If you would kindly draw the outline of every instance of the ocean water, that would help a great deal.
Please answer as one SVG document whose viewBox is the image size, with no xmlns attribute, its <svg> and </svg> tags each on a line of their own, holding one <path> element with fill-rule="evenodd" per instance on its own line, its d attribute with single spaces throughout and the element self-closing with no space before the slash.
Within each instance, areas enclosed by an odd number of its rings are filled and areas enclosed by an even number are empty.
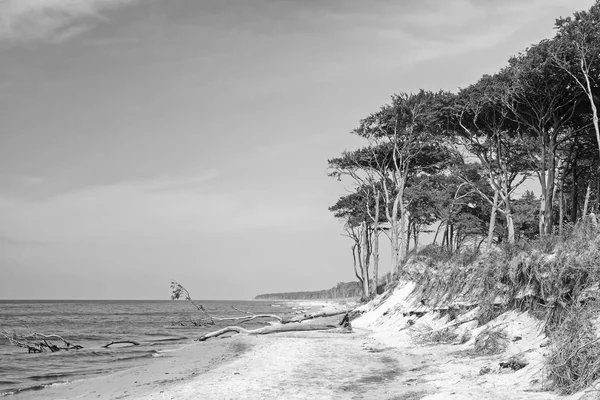
<svg viewBox="0 0 600 400">
<path fill-rule="evenodd" d="M 193 307 L 186 301 L 0 301 L 0 331 L 38 332 L 46 334 L 58 334 L 73 344 L 80 344 L 84 349 L 46 353 L 28 353 L 26 349 L 10 345 L 7 339 L 0 337 L 0 396 L 10 399 L 11 395 L 31 390 L 40 390 L 49 385 L 65 383 L 133 367 L 148 362 L 162 352 L 189 342 L 207 332 L 231 325 L 231 321 L 206 327 L 184 327 L 172 325 L 176 321 L 199 316 Z M 254 313 L 269 313 L 283 316 L 294 311 L 282 302 L 272 301 L 196 301 L 201 304 L 214 316 L 240 316 L 231 306 Z M 141 343 L 137 346 L 101 348 L 106 344 L 118 340 L 132 340 Z M 264 321 L 244 323 L 244 327 L 250 329 L 264 325 Z"/>
</svg>

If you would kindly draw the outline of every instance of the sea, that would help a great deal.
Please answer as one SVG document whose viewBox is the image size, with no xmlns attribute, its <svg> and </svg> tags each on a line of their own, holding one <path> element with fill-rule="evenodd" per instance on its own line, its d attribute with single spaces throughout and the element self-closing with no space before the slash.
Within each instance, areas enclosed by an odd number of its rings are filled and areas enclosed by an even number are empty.
<svg viewBox="0 0 600 400">
<path fill-rule="evenodd" d="M 25 333 L 32 332 L 60 335 L 71 343 L 83 346 L 80 350 L 38 353 L 28 353 L 27 349 L 11 345 L 8 340 L 0 335 L 0 397 L 10 399 L 11 395 L 44 388 L 51 385 L 60 385 L 138 366 L 147 363 L 164 352 L 190 342 L 206 333 L 232 324 L 231 321 L 218 322 L 214 325 L 198 327 L 178 326 L 177 321 L 200 317 L 194 306 L 185 301 L 44 301 L 0 300 L 0 331 Z M 276 314 L 284 317 L 296 311 L 285 302 L 269 301 L 200 301 L 195 302 L 203 305 L 211 315 L 228 317 L 243 315 L 235 308 L 256 314 Z M 120 340 L 130 340 L 138 342 L 138 346 L 114 346 L 103 348 L 106 344 Z M 248 329 L 264 326 L 265 319 L 260 322 L 249 322 L 242 325 Z M 52 341 L 56 344 L 63 344 L 58 341 Z"/>
</svg>

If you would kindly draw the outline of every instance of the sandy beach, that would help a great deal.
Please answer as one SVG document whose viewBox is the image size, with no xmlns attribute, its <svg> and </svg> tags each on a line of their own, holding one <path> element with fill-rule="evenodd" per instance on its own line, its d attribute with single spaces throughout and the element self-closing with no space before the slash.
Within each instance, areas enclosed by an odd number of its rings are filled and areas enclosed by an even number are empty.
<svg viewBox="0 0 600 400">
<path fill-rule="evenodd" d="M 122 372 L 12 397 L 16 399 L 216 399 L 427 399 L 509 399 L 513 400 L 562 399 L 587 399 L 590 394 L 582 393 L 567 397 L 551 392 L 542 372 L 543 348 L 539 345 L 545 340 L 539 329 L 539 322 L 525 314 L 510 312 L 498 318 L 494 323 L 507 326 L 509 334 L 520 339 L 513 340 L 504 353 L 490 356 L 479 356 L 472 353 L 473 340 L 460 344 L 434 344 L 416 343 L 409 330 L 405 329 L 407 317 L 401 311 L 411 306 L 406 297 L 410 287 L 398 289 L 385 301 L 364 306 L 368 311 L 353 322 L 353 331 L 349 333 L 337 331 L 293 332 L 260 336 L 238 335 L 201 342 L 194 342 L 158 357 L 147 365 Z M 498 363 L 515 354 L 526 357 L 530 365 L 518 371 L 499 370 Z M 443 318 L 422 318 L 422 323 L 443 326 L 447 321 Z M 463 328 L 476 334 L 485 328 L 465 323 Z M 313 303 L 300 305 L 314 309 L 333 305 Z"/>
</svg>

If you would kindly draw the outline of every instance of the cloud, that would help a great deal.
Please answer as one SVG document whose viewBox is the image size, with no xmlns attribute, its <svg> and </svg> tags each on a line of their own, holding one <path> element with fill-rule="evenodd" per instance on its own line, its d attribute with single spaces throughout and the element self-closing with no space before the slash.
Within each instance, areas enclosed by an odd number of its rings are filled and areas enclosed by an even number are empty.
<svg viewBox="0 0 600 400">
<path fill-rule="evenodd" d="M 590 0 L 576 0 L 568 4 L 563 0 L 544 1 L 546 0 L 493 2 L 466 0 L 459 0 L 451 2 L 435 1 L 421 2 L 395 17 L 385 18 L 386 23 L 372 29 L 383 40 L 395 41 L 403 49 L 402 64 L 413 64 L 438 59 L 451 55 L 457 55 L 496 47 L 536 20 L 543 17 L 548 19 L 548 30 L 551 35 L 552 23 L 557 15 L 589 7 Z M 394 24 L 388 23 L 393 20 Z"/>
<path fill-rule="evenodd" d="M 91 29 L 96 25 L 106 20 L 102 12 L 111 9 L 125 6 L 137 0 L 0 0 L 0 41 L 9 41 L 13 43 L 42 40 L 57 43 L 61 43 Z"/>
</svg>

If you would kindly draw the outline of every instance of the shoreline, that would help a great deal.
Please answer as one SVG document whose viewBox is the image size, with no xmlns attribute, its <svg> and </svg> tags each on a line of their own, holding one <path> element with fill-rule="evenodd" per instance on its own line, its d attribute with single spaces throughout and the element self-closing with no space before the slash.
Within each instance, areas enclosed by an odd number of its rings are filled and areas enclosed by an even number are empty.
<svg viewBox="0 0 600 400">
<path fill-rule="evenodd" d="M 164 386 L 176 383 L 182 383 L 192 379 L 206 372 L 211 369 L 235 359 L 250 349 L 254 345 L 245 337 L 225 338 L 203 343 L 194 341 L 182 344 L 179 348 L 160 351 L 156 357 L 144 364 L 109 373 L 104 373 L 96 377 L 90 377 L 73 381 L 50 385 L 37 390 L 28 390 L 3 397 L 8 400 L 59 399 L 82 399 L 93 398 L 103 400 L 122 398 L 128 398 L 135 395 L 144 398 L 151 393 L 160 392 Z"/>
<path fill-rule="evenodd" d="M 10 396 L 6 399 L 146 399 L 150 400 L 179 399 L 256 399 L 340 399 L 445 400 L 449 399 L 564 400 L 586 399 L 584 392 L 564 397 L 551 391 L 541 372 L 544 349 L 540 346 L 544 338 L 537 321 L 525 313 L 509 312 L 502 315 L 493 323 L 507 326 L 511 341 L 504 353 L 492 355 L 477 355 L 472 352 L 474 338 L 461 343 L 437 344 L 418 342 L 406 327 L 409 317 L 403 312 L 413 307 L 409 298 L 410 286 L 394 289 L 392 294 L 360 307 L 364 313 L 354 321 L 352 333 L 336 331 L 292 332 L 260 336 L 236 335 L 231 337 L 211 339 L 205 342 L 191 342 L 145 366 L 64 386 L 50 388 L 24 396 Z M 515 354 L 524 355 L 530 364 L 519 371 L 498 369 L 498 363 Z M 427 324 L 435 329 L 448 323 L 447 317 L 419 317 L 418 323 Z M 336 305 L 327 302 L 310 302 L 313 311 Z M 476 335 L 485 328 L 464 324 L 463 328 Z M 306 303 L 294 302 L 296 307 L 307 307 Z M 330 321 L 338 321 L 338 317 L 329 317 Z"/>
</svg>

